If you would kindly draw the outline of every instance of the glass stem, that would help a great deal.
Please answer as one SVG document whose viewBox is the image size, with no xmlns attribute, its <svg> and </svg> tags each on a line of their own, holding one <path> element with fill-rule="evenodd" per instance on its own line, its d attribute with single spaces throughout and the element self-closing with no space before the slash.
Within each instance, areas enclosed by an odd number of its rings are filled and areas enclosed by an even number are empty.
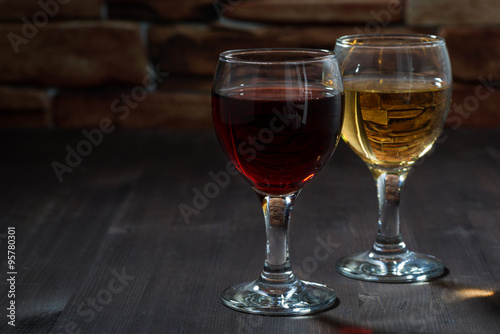
<svg viewBox="0 0 500 334">
<path fill-rule="evenodd" d="M 378 231 L 377 238 L 372 250 L 376 254 L 389 256 L 401 254 L 407 251 L 406 246 L 402 238 L 400 230 L 399 205 L 403 186 L 410 168 L 405 168 L 393 170 L 387 170 L 369 166 L 376 183 L 378 196 L 379 210 Z"/>
<path fill-rule="evenodd" d="M 297 280 L 292 272 L 289 258 L 288 241 L 288 227 L 294 202 L 299 192 L 285 196 L 277 197 L 258 194 L 261 201 L 265 221 L 267 242 L 266 243 L 266 255 L 264 267 L 260 276 L 260 280 L 267 284 L 289 284 Z"/>
</svg>

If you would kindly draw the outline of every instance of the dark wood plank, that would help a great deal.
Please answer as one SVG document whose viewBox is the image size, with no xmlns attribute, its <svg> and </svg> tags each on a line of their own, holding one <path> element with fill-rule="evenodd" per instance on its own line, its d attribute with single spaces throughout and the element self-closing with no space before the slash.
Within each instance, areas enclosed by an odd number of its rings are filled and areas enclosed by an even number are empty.
<svg viewBox="0 0 500 334">
<path fill-rule="evenodd" d="M 378 284 L 348 279 L 336 273 L 335 262 L 340 256 L 367 249 L 375 239 L 377 214 L 376 189 L 366 166 L 342 142 L 327 166 L 301 194 L 294 209 L 291 227 L 291 256 L 293 268 L 301 278 L 327 284 L 336 290 L 339 300 L 333 309 L 317 315 L 299 318 L 253 316 L 228 310 L 218 301 L 221 291 L 232 284 L 255 279 L 263 264 L 265 239 L 263 221 L 258 202 L 247 183 L 237 176 L 230 179 L 198 214 L 193 214 L 187 222 L 178 209 L 180 203 L 192 204 L 196 189 L 202 190 L 212 179 L 210 175 L 224 170 L 227 162 L 212 131 L 118 131 L 105 135 L 102 142 L 60 184 L 51 167 L 53 160 L 64 161 L 66 144 L 75 147 L 84 137 L 80 131 L 58 132 L 1 130 L 0 138 L 4 144 L 1 166 L 0 233 L 5 234 L 8 226 L 16 226 L 18 270 L 16 285 L 17 325 L 15 330 L 5 323 L 5 314 L 0 322 L 0 331 L 18 333 L 241 333 L 268 332 L 327 333 L 500 333 L 500 132 L 452 132 L 411 174 L 405 187 L 401 211 L 403 236 L 411 249 L 436 255 L 444 260 L 448 270 L 447 276 L 428 283 L 412 284 Z M 7 303 L 7 283 L 0 282 L 0 306 Z M 314 251 L 318 247 L 330 253 L 326 259 L 314 259 Z M 0 254 L 6 253 L 5 239 L 0 239 Z M 2 254 L 2 268 L 6 268 L 6 260 Z"/>
</svg>

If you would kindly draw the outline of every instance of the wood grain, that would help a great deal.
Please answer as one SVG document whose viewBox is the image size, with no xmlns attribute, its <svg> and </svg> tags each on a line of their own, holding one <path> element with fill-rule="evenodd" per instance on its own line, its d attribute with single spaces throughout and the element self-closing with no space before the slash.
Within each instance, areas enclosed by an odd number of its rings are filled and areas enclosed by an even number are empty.
<svg viewBox="0 0 500 334">
<path fill-rule="evenodd" d="M 300 278 L 327 284 L 336 290 L 339 299 L 331 310 L 312 316 L 291 318 L 254 316 L 229 310 L 220 303 L 219 296 L 224 287 L 256 278 L 263 264 L 265 240 L 263 219 L 257 198 L 242 177 L 230 176 L 227 186 L 220 187 L 204 208 L 186 220 L 178 209 L 181 202 L 192 207 L 196 189 L 202 191 L 213 179 L 211 175 L 225 170 L 227 162 L 212 131 L 154 131 L 118 130 L 104 136 L 103 140 L 60 184 L 51 166 L 52 161 L 65 162 L 67 144 L 74 148 L 85 138 L 80 131 L 51 132 L 1 130 L 0 249 L 3 277 L 7 271 L 5 234 L 9 226 L 16 226 L 17 265 L 16 296 L 17 315 L 15 329 L 5 323 L 8 284 L 4 278 L 0 283 L 0 333 L 310 333 L 391 334 L 500 333 L 500 131 L 452 131 L 409 177 L 403 193 L 401 213 L 403 235 L 410 249 L 432 254 L 443 259 L 447 267 L 446 276 L 428 283 L 410 284 L 379 284 L 348 279 L 336 273 L 335 262 L 340 256 L 367 249 L 375 239 L 377 210 L 375 186 L 366 166 L 342 142 L 327 167 L 303 191 L 296 202 L 290 227 L 292 266 Z M 315 250 L 328 257 L 315 258 Z"/>
</svg>

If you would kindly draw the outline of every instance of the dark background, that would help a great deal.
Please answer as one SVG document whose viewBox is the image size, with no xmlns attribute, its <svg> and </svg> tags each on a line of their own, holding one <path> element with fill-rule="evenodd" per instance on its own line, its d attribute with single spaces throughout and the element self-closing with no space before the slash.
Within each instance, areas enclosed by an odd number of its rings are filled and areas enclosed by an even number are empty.
<svg viewBox="0 0 500 334">
<path fill-rule="evenodd" d="M 151 0 L 44 0 L 1 0 L 0 8 L 0 128 L 97 128 L 102 118 L 110 118 L 118 128 L 211 128 L 209 94 L 212 76 L 218 53 L 227 49 L 265 47 L 309 47 L 333 49 L 336 38 L 342 35 L 361 33 L 429 33 L 444 36 L 448 44 L 455 80 L 452 108 L 447 125 L 455 130 L 459 128 L 500 128 L 500 89 L 495 88 L 494 81 L 500 81 L 500 2 L 493 0 L 359 0 L 354 3 L 346 0 L 196 0 L 171 1 Z M 156 79 L 150 75 L 156 71 Z"/>
</svg>

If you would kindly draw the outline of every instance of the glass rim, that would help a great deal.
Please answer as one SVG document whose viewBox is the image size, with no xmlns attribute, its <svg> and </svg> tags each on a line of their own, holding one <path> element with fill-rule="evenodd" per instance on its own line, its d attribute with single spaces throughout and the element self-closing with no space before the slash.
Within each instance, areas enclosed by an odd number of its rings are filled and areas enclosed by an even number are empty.
<svg viewBox="0 0 500 334">
<path fill-rule="evenodd" d="M 224 51 L 219 54 L 219 61 L 254 64 L 297 64 L 312 63 L 329 59 L 337 59 L 334 51 L 325 49 L 303 48 L 251 48 L 249 49 L 237 49 Z M 279 60 L 275 59 L 271 60 L 254 60 L 241 57 L 241 55 L 248 54 L 255 54 L 278 53 L 278 52 L 289 53 L 291 56 L 294 52 L 298 55 L 311 55 L 310 58 L 304 59 L 293 59 Z"/>
<path fill-rule="evenodd" d="M 336 46 L 343 47 L 372 48 L 399 48 L 404 47 L 409 48 L 422 47 L 445 46 L 445 39 L 439 36 L 430 34 L 399 34 L 395 33 L 393 34 L 375 34 L 371 35 L 367 34 L 347 35 L 341 37 L 336 40 Z M 364 43 L 357 44 L 355 40 L 363 40 Z M 370 41 L 378 41 L 379 43 L 370 43 Z M 386 40 L 388 43 L 382 43 L 380 42 Z M 395 43 L 397 41 L 400 43 Z"/>
</svg>

